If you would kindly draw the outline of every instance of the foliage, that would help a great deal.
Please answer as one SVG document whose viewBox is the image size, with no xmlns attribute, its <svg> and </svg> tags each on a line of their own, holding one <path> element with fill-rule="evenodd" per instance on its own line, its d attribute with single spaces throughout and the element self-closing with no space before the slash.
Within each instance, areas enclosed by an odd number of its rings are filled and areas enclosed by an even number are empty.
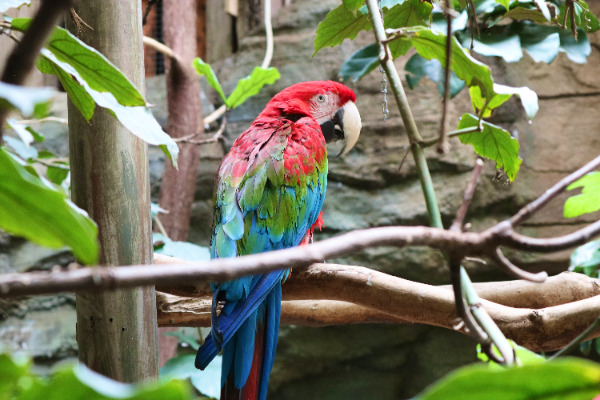
<svg viewBox="0 0 600 400">
<path fill-rule="evenodd" d="M 167 237 L 158 233 L 153 234 L 154 249 L 156 253 L 191 261 L 205 261 L 210 259 L 210 254 L 209 249 L 192 243 L 179 241 L 173 241 Z"/>
<path fill-rule="evenodd" d="M 41 53 L 42 57 L 37 65 L 42 72 L 56 75 L 63 85 L 69 96 L 73 99 L 73 103 L 88 121 L 92 118 L 94 112 L 95 104 L 108 109 L 132 133 L 150 144 L 160 146 L 176 167 L 178 150 L 177 144 L 163 131 L 146 106 L 144 98 L 122 72 L 117 69 L 108 59 L 91 47 L 87 45 L 64 29 L 57 27 L 51 35 L 47 44 Z M 20 31 L 26 31 L 32 20 L 27 18 L 16 18 L 11 21 L 11 28 Z"/>
<path fill-rule="evenodd" d="M 53 248 L 59 248 L 63 246 L 69 246 L 77 258 L 87 264 L 93 264 L 97 262 L 99 250 L 97 240 L 97 229 L 95 224 L 84 211 L 80 209 L 70 202 L 64 192 L 53 187 L 53 185 L 38 174 L 36 170 L 15 156 L 7 152 L 4 148 L 0 147 L 0 227 L 10 233 L 24 237 L 36 243 Z"/>
<path fill-rule="evenodd" d="M 0 356 L 0 400 L 33 400 L 37 399 L 52 400 L 66 399 L 73 400 L 109 400 L 113 399 L 126 400 L 189 400 L 193 398 L 189 387 L 186 382 L 179 380 L 168 380 L 153 383 L 134 385 L 117 382 L 96 373 L 83 365 L 73 364 L 63 365 L 55 369 L 49 377 L 45 377 L 34 374 L 31 370 L 31 359 L 22 355 L 16 355 L 12 356 L 3 352 Z"/>
<path fill-rule="evenodd" d="M 567 187 L 567 190 L 572 190 L 578 188 L 582 188 L 581 193 L 567 199 L 564 206 L 564 216 L 567 218 L 573 218 L 587 213 L 591 213 L 600 210 L 600 172 L 591 172 Z"/>
<path fill-rule="evenodd" d="M 433 400 L 438 399 L 451 400 L 455 399 L 465 400 L 474 399 L 501 400 L 554 399 L 568 400 L 591 399 L 600 393 L 600 365 L 586 360 L 571 358 L 562 359 L 545 362 L 535 362 L 518 367 L 502 368 L 491 368 L 486 365 L 475 365 L 464 367 L 454 371 L 447 376 L 430 387 L 422 394 L 417 397 L 418 400 Z"/>
<path fill-rule="evenodd" d="M 600 240 L 594 240 L 583 245 L 575 249 L 571 255 L 569 270 L 575 272 L 582 273 L 593 278 L 600 278 Z"/>
<path fill-rule="evenodd" d="M 281 77 L 276 68 L 269 68 L 255 67 L 251 74 L 247 77 L 240 80 L 229 97 L 226 97 L 219 81 L 211 66 L 200 58 L 196 58 L 193 64 L 198 74 L 207 78 L 207 81 L 212 88 L 217 91 L 224 103 L 228 109 L 233 109 L 241 105 L 249 98 L 259 93 L 264 86 L 272 84 Z"/>
</svg>

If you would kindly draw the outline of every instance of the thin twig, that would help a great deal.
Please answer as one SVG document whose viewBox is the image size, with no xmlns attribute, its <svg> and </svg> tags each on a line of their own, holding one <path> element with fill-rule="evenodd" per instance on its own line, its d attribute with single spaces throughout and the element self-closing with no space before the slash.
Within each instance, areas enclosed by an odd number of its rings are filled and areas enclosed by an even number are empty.
<svg viewBox="0 0 600 400">
<path fill-rule="evenodd" d="M 494 260 L 509 274 L 520 279 L 527 280 L 533 282 L 542 283 L 548 278 L 548 274 L 544 271 L 537 273 L 531 273 L 523 270 L 516 266 L 507 258 L 504 255 L 500 249 L 496 249 Z"/>
<path fill-rule="evenodd" d="M 40 123 L 53 122 L 60 123 L 65 125 L 69 124 L 68 123 L 67 119 L 63 118 L 55 117 L 49 116 L 51 117 L 47 117 L 39 119 L 21 120 L 17 121 L 18 124 L 27 124 L 27 125 L 31 124 Z"/>
<path fill-rule="evenodd" d="M 197 140 L 193 139 L 199 135 L 193 134 L 178 138 L 172 138 L 176 142 L 181 142 L 195 144 L 200 145 L 217 142 L 222 139 L 223 135 L 227 122 L 227 114 L 225 114 L 222 120 L 221 124 L 219 128 L 212 137 L 205 139 Z"/>
<path fill-rule="evenodd" d="M 153 7 L 159 0 L 149 0 L 144 11 L 142 22 L 142 26 L 145 26 L 147 22 L 147 19 Z"/>
<path fill-rule="evenodd" d="M 456 137 L 461 135 L 466 134 L 477 132 L 481 132 L 481 128 L 478 124 L 478 126 L 469 127 L 451 131 L 446 134 L 447 138 Z M 422 147 L 427 148 L 439 142 L 439 136 L 431 139 L 425 139 L 420 143 Z"/>
<path fill-rule="evenodd" d="M 598 156 L 576 171 L 561 180 L 548 190 L 541 196 L 518 211 L 509 221 L 512 226 L 515 226 L 524 221 L 564 190 L 572 183 L 600 166 L 600 156 Z"/>
<path fill-rule="evenodd" d="M 477 158 L 472 174 L 463 196 L 463 200 L 458 210 L 455 218 L 449 230 L 459 231 L 463 231 L 462 226 L 467 213 L 476 188 L 477 182 L 481 173 L 483 166 L 483 161 L 481 158 Z"/>
<path fill-rule="evenodd" d="M 177 59 L 177 55 L 174 53 L 172 49 L 162 43 L 159 42 L 153 38 L 147 36 L 143 36 L 143 44 L 147 46 L 152 48 L 162 54 L 171 59 Z"/>
<path fill-rule="evenodd" d="M 447 31 L 445 55 L 446 55 L 444 73 L 444 89 L 442 103 L 442 113 L 440 125 L 439 139 L 437 149 L 438 154 L 445 154 L 449 151 L 450 147 L 446 133 L 446 123 L 450 86 L 450 72 L 452 49 L 452 5 L 452 1 L 446 1 L 444 6 L 447 26 Z"/>
<path fill-rule="evenodd" d="M 566 346 L 556 353 L 549 358 L 549 360 L 552 360 L 563 355 L 568 353 L 577 347 L 579 343 L 589 338 L 600 326 L 600 317 L 597 317 L 591 325 L 575 338 Z"/>
</svg>

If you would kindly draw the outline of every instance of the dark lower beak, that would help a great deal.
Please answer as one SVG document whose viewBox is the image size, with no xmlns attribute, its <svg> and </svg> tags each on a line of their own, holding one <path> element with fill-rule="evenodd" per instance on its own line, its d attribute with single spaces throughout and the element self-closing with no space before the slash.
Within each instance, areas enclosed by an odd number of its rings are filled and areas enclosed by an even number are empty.
<svg viewBox="0 0 600 400">
<path fill-rule="evenodd" d="M 321 125 L 322 132 L 324 136 L 326 143 L 332 143 L 345 138 L 343 127 L 343 123 L 344 109 L 342 108 L 337 111 L 332 119 L 325 122 Z"/>
</svg>

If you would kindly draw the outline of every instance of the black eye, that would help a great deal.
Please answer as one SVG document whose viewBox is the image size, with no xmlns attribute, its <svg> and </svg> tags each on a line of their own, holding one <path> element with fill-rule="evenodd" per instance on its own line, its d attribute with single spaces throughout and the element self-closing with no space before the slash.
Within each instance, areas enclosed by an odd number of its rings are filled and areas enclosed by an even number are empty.
<svg viewBox="0 0 600 400">
<path fill-rule="evenodd" d="M 325 95 L 321 94 L 320 93 L 317 97 L 317 101 L 321 103 L 325 102 L 326 98 Z"/>
</svg>

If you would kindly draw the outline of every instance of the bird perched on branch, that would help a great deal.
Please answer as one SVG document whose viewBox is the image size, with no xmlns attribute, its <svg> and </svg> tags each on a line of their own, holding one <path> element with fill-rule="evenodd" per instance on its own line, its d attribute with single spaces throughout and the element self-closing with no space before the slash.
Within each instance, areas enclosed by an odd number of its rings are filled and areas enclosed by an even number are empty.
<svg viewBox="0 0 600 400">
<path fill-rule="evenodd" d="M 314 228 L 322 224 L 321 211 L 326 191 L 328 165 L 326 143 L 342 140 L 344 145 L 340 154 L 344 154 L 354 146 L 360 133 L 361 123 L 354 93 L 347 87 L 334 81 L 314 81 L 295 84 L 275 95 L 249 128 L 239 136 L 221 163 L 216 180 L 214 225 L 211 243 L 211 258 L 220 258 L 259 253 L 292 247 L 311 240 Z M 219 352 L 223 350 L 221 399 L 266 399 L 269 376 L 273 363 L 277 343 L 281 305 L 281 284 L 288 276 L 289 270 L 282 264 L 282 269 L 265 274 L 242 277 L 231 281 L 212 284 L 213 295 L 211 332 L 197 353 L 195 366 L 203 370 Z"/>
</svg>

